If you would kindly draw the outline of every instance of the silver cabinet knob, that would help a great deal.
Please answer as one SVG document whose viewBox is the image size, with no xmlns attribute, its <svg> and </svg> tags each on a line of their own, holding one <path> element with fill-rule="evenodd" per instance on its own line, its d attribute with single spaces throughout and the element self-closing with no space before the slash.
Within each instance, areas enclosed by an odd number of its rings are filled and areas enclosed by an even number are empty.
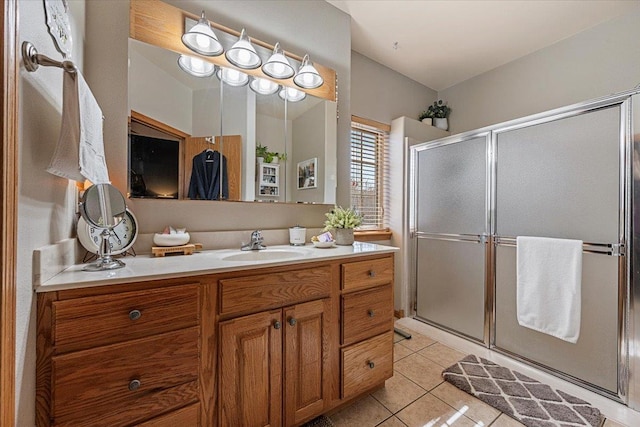
<svg viewBox="0 0 640 427">
<path fill-rule="evenodd" d="M 281 323 L 279 321 L 275 321 L 273 324 L 274 329 L 280 329 L 281 327 Z"/>
<path fill-rule="evenodd" d="M 140 319 L 142 315 L 141 311 L 136 309 L 129 311 L 129 316 L 130 320 L 134 321 Z"/>
<path fill-rule="evenodd" d="M 297 322 L 296 319 L 292 317 L 292 318 L 289 319 L 288 322 L 291 326 L 295 326 Z"/>
<path fill-rule="evenodd" d="M 375 313 L 373 309 L 369 309 L 367 312 L 369 317 L 372 317 L 370 318 L 374 317 Z"/>
<path fill-rule="evenodd" d="M 374 362 L 372 361 L 368 361 L 367 364 L 370 369 L 373 369 L 375 366 Z"/>
<path fill-rule="evenodd" d="M 128 389 L 131 391 L 135 391 L 139 389 L 141 385 L 141 381 L 137 379 L 134 379 L 129 382 Z"/>
<path fill-rule="evenodd" d="M 370 278 L 371 277 L 375 277 L 376 275 L 375 271 L 373 270 L 369 270 L 368 274 Z"/>
</svg>

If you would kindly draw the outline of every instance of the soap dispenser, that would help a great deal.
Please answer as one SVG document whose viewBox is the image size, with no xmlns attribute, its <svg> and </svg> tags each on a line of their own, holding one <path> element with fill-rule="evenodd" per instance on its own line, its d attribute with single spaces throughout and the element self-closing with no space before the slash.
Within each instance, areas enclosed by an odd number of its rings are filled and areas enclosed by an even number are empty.
<svg viewBox="0 0 640 427">
<path fill-rule="evenodd" d="M 294 227 L 290 227 L 289 230 L 290 241 L 290 245 L 295 246 L 304 246 L 306 238 L 306 228 L 297 225 Z"/>
</svg>

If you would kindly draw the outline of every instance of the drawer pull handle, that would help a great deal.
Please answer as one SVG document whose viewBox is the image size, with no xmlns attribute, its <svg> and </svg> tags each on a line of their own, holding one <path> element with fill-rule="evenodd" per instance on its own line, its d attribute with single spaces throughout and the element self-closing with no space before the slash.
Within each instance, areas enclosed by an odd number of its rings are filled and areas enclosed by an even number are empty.
<svg viewBox="0 0 640 427">
<path fill-rule="evenodd" d="M 274 329 L 280 329 L 281 325 L 282 324 L 278 321 L 275 321 L 273 324 Z"/>
<path fill-rule="evenodd" d="M 295 318 L 291 317 L 293 318 L 290 318 L 288 322 L 291 326 L 295 326 L 297 322 Z"/>
<path fill-rule="evenodd" d="M 131 310 L 129 313 L 129 316 L 130 320 L 134 321 L 140 319 L 142 315 L 141 311 L 136 309 L 135 310 Z"/>
<path fill-rule="evenodd" d="M 141 381 L 137 379 L 133 379 L 135 380 L 131 380 L 128 386 L 128 389 L 131 391 L 135 391 L 139 389 L 141 385 Z"/>
<path fill-rule="evenodd" d="M 368 361 L 367 364 L 370 369 L 374 369 L 375 365 L 373 361 Z"/>
<path fill-rule="evenodd" d="M 372 318 L 375 316 L 375 313 L 373 309 L 369 309 L 368 312 L 367 311 L 369 317 Z"/>
<path fill-rule="evenodd" d="M 369 270 L 368 274 L 370 278 L 371 276 L 372 278 L 376 276 L 376 274 L 374 270 Z"/>
</svg>

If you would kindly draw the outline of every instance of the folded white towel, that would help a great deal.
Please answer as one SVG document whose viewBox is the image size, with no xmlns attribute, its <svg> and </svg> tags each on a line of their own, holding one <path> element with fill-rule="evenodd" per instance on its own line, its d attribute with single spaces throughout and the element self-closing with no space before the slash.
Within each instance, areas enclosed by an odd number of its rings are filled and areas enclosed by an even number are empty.
<svg viewBox="0 0 640 427">
<path fill-rule="evenodd" d="M 581 304 L 582 241 L 574 240 L 519 236 L 517 240 L 517 318 L 520 325 L 558 338 L 576 344 L 580 334 Z"/>
<path fill-rule="evenodd" d="M 102 112 L 98 104 L 80 72 L 72 74 L 65 71 L 63 78 L 63 105 L 62 122 L 60 136 L 54 154 L 47 171 L 55 175 L 81 182 L 87 179 L 95 184 L 109 183 L 108 172 L 105 159 L 103 141 Z"/>
</svg>

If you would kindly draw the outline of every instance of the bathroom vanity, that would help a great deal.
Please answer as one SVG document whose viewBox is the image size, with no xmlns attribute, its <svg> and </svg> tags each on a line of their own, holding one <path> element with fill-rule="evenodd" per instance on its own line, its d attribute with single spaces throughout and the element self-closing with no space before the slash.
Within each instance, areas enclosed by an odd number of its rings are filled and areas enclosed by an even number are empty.
<svg viewBox="0 0 640 427">
<path fill-rule="evenodd" d="M 262 251 L 242 252 L 235 250 L 204 251 L 190 256 L 162 258 L 138 257 L 125 259 L 127 267 L 112 272 L 82 272 L 80 266 L 73 266 L 38 287 L 37 364 L 37 426 L 296 426 L 338 407 L 384 384 L 393 372 L 393 280 L 395 248 L 358 242 L 352 246 L 325 249 L 276 247 Z"/>
</svg>

